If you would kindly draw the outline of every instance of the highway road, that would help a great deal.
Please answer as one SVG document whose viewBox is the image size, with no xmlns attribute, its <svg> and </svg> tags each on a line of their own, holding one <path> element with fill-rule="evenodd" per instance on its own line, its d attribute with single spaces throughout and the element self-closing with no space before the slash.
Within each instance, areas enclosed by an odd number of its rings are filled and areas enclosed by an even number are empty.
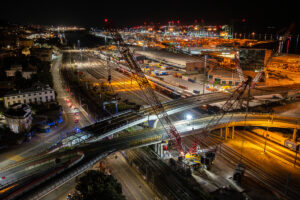
<svg viewBox="0 0 300 200">
<path fill-rule="evenodd" d="M 75 117 L 66 103 L 65 99 L 67 95 L 62 87 L 60 76 L 58 76 L 58 69 L 61 65 L 61 57 L 59 57 L 53 61 L 53 66 L 52 64 L 51 72 L 54 78 L 54 88 L 57 93 L 57 100 L 64 110 L 63 117 L 64 122 L 56 127 L 52 127 L 49 134 L 43 133 L 35 135 L 29 143 L 24 144 L 13 147 L 7 150 L 3 150 L 0 155 L 0 168 L 1 168 L 27 158 L 35 155 L 45 151 L 45 150 L 59 139 L 61 135 L 74 129 L 74 121 Z M 86 115 L 81 112 L 79 114 L 81 119 L 79 123 L 81 128 L 90 124 L 86 122 Z"/>
<path fill-rule="evenodd" d="M 168 139 L 167 135 L 165 135 L 164 130 L 160 128 L 160 129 L 138 131 L 138 132 L 132 135 L 126 136 L 121 137 L 88 144 L 85 144 L 82 146 L 74 149 L 84 152 L 86 158 L 88 158 L 93 155 L 98 155 L 105 152 L 110 152 L 124 149 L 131 148 L 143 145 L 148 145 L 152 143 L 158 142 L 164 139 Z M 205 128 L 207 123 L 212 119 L 212 116 L 205 118 L 194 120 L 192 124 L 188 121 L 185 120 L 174 123 L 179 132 L 184 136 L 195 134 L 195 130 Z M 0 175 L 4 174 L 8 177 L 10 172 L 12 173 L 18 171 L 19 169 L 26 168 L 26 166 L 39 160 L 43 160 L 47 158 L 62 154 L 69 154 L 67 153 L 73 150 L 66 150 L 63 152 L 56 152 L 49 154 L 42 155 L 32 158 L 26 162 L 25 162 L 12 166 L 0 171 Z M 300 128 L 298 124 L 298 119 L 293 118 L 281 117 L 274 116 L 272 125 L 270 122 L 269 126 L 280 124 L 290 124 L 290 126 L 294 126 Z M 236 115 L 225 115 L 218 123 L 224 125 L 230 122 L 239 120 L 240 121 L 244 121 L 245 114 L 241 113 L 237 113 Z M 248 122 L 254 121 L 259 124 L 259 120 L 262 123 L 271 117 L 268 115 L 256 114 L 248 114 L 247 119 Z M 26 174 L 23 170 L 23 175 L 27 175 Z M 81 163 L 84 163 L 84 158 Z"/>
<path fill-rule="evenodd" d="M 116 153 L 106 158 L 106 160 L 108 168 L 111 169 L 111 172 L 114 177 L 122 184 L 122 190 L 127 199 L 138 200 L 142 199 L 149 200 L 154 200 L 156 197 L 155 193 L 152 190 L 136 171 L 131 167 L 129 165 L 121 153 Z"/>
</svg>

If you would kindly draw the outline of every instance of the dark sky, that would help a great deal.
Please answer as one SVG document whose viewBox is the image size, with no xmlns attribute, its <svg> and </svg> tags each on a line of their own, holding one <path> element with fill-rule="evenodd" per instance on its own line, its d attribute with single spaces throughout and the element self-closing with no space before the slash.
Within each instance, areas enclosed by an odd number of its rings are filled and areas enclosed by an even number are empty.
<svg viewBox="0 0 300 200">
<path fill-rule="evenodd" d="M 7 0 L 0 2 L 0 18 L 14 22 L 23 23 L 63 25 L 102 26 L 104 18 L 108 18 L 114 21 L 115 24 L 127 26 L 143 24 L 144 21 L 151 22 L 149 21 L 165 23 L 170 20 L 179 20 L 184 23 L 191 23 L 196 19 L 204 19 L 207 24 L 217 24 L 232 23 L 232 21 L 239 21 L 244 17 L 251 26 L 260 26 L 273 25 L 277 27 L 287 27 L 293 20 L 296 24 L 297 29 L 299 29 L 297 21 L 300 17 L 296 4 L 288 1 L 284 1 L 254 0 L 250 1 L 246 0 L 235 1 L 223 0 L 225 1 L 204 0 L 191 1 L 193 0 L 169 1 L 141 0 L 137 2 L 131 1 L 128 3 L 124 0 L 120 2 L 116 0 L 106 0 L 104 4 L 101 0 L 95 1 L 83 0 L 78 3 L 75 1 L 41 0 L 37 1 L 27 0 L 22 1 Z"/>
</svg>

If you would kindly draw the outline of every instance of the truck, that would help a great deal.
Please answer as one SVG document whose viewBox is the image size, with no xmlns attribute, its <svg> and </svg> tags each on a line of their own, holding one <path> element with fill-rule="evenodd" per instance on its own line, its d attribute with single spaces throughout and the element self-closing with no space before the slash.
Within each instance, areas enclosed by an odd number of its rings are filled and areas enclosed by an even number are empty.
<svg viewBox="0 0 300 200">
<path fill-rule="evenodd" d="M 194 80 L 190 78 L 188 78 L 188 81 L 194 83 L 195 83 L 195 80 Z"/>
<path fill-rule="evenodd" d="M 159 75 L 167 75 L 169 74 L 165 71 L 161 71 L 160 70 Z"/>
<path fill-rule="evenodd" d="M 159 72 L 157 71 L 153 71 L 152 70 L 151 75 L 155 76 L 159 76 Z"/>
<path fill-rule="evenodd" d="M 200 91 L 198 90 L 193 90 L 193 93 L 198 94 L 200 94 Z"/>
<path fill-rule="evenodd" d="M 173 76 L 177 78 L 182 78 L 182 74 L 181 73 L 177 73 L 175 72 Z"/>
<path fill-rule="evenodd" d="M 164 70 L 168 70 L 173 68 L 169 66 L 168 66 L 162 66 L 161 69 Z"/>
<path fill-rule="evenodd" d="M 184 89 L 188 90 L 188 87 L 187 87 L 183 85 L 178 85 L 178 87 Z"/>
</svg>

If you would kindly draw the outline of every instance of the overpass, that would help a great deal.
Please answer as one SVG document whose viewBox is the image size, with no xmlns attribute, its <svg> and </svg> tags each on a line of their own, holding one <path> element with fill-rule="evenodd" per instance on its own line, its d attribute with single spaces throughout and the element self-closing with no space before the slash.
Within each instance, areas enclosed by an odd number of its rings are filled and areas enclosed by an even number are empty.
<svg viewBox="0 0 300 200">
<path fill-rule="evenodd" d="M 153 129 L 148 129 L 136 132 L 130 135 L 114 138 L 110 140 L 103 140 L 91 143 L 87 143 L 70 148 L 63 148 L 58 151 L 38 155 L 9 166 L 5 168 L 0 169 L 0 177 L 4 176 L 9 177 L 0 183 L 0 199 L 13 199 L 19 196 L 24 195 L 21 199 L 35 199 L 40 196 L 45 195 L 50 188 L 55 188 L 88 169 L 93 164 L 107 155 L 113 152 L 126 149 L 134 148 L 157 143 L 169 139 L 162 128 L 160 127 Z M 284 117 L 276 115 L 249 113 L 246 118 L 246 113 L 228 113 L 220 120 L 221 115 L 210 116 L 190 121 L 179 121 L 174 124 L 182 136 L 191 135 L 197 133 L 193 130 L 199 130 L 198 133 L 206 129 L 209 122 L 214 118 L 216 123 L 210 124 L 209 130 L 225 127 L 246 126 L 256 126 L 300 129 L 299 118 Z M 38 194 L 27 193 L 30 189 L 38 187 Z M 56 161 L 59 157 L 59 162 Z M 192 123 L 192 125 L 186 126 Z"/>
<path fill-rule="evenodd" d="M 156 120 L 157 116 L 152 111 L 151 107 L 147 107 L 136 111 L 129 111 L 120 113 L 117 115 L 103 119 L 92 125 L 82 128 L 82 133 L 78 134 L 73 134 L 63 140 L 66 143 L 74 142 L 74 144 L 80 143 L 89 140 L 89 142 L 95 142 L 131 127 L 145 122 L 151 120 Z M 169 101 L 163 103 L 163 105 L 169 116 L 170 115 L 175 114 L 182 111 L 198 107 L 204 105 L 216 103 L 220 103 L 226 101 L 230 97 L 230 93 L 215 92 L 217 93 L 209 93 L 200 95 L 196 95 L 185 98 L 177 99 Z M 285 87 L 280 86 L 276 87 L 263 87 L 251 90 L 251 95 L 255 96 L 271 94 L 282 94 L 282 96 L 286 97 L 294 95 L 299 90 L 299 86 L 293 87 Z"/>
</svg>

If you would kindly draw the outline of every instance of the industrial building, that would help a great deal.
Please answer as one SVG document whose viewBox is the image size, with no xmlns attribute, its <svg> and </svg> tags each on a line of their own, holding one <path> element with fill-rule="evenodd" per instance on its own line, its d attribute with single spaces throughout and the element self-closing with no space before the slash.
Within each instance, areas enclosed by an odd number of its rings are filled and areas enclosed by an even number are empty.
<svg viewBox="0 0 300 200">
<path fill-rule="evenodd" d="M 214 84 L 229 85 L 233 85 L 231 86 L 237 85 L 241 82 L 239 78 L 238 74 L 233 71 L 231 72 L 226 70 L 220 69 L 216 69 L 208 73 L 208 81 L 213 84 L 216 83 Z"/>
</svg>

